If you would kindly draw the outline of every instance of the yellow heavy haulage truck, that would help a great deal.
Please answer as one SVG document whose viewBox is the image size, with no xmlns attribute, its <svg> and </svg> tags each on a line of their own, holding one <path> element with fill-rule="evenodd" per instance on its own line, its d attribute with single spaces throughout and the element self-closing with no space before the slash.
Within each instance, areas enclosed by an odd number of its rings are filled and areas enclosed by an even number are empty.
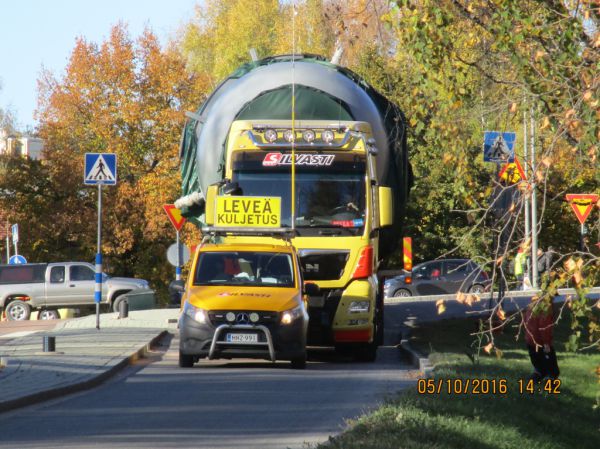
<svg viewBox="0 0 600 449">
<path fill-rule="evenodd" d="M 315 282 L 320 288 L 320 294 L 309 298 L 308 346 L 332 346 L 361 360 L 374 360 L 378 346 L 383 342 L 383 293 L 377 272 L 397 246 L 411 179 L 407 153 L 404 117 L 398 109 L 352 72 L 310 54 L 270 58 L 244 66 L 223 82 L 197 113 L 190 113 L 182 141 L 183 196 L 175 203 L 185 215 L 200 227 L 215 226 L 221 229 L 245 227 L 289 229 L 293 236 L 291 240 L 299 255 L 304 281 Z M 239 235 L 233 230 L 220 238 L 223 243 L 277 243 L 268 235 Z"/>
</svg>

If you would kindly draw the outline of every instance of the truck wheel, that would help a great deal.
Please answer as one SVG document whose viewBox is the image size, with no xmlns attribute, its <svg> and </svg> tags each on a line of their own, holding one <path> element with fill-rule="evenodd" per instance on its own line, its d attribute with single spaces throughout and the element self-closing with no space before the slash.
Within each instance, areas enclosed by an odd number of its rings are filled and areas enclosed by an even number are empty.
<svg viewBox="0 0 600 449">
<path fill-rule="evenodd" d="M 44 309 L 46 310 L 41 310 L 38 315 L 38 320 L 56 320 L 60 319 L 60 315 L 57 310 L 50 310 Z"/>
<path fill-rule="evenodd" d="M 372 343 L 360 343 L 355 345 L 354 350 L 354 357 L 356 361 L 363 362 L 374 362 L 376 359 L 378 345 L 374 342 Z"/>
<path fill-rule="evenodd" d="M 26 302 L 19 300 L 14 300 L 9 303 L 5 310 L 8 321 L 21 321 L 28 320 L 30 316 L 31 312 L 31 308 Z"/>
<path fill-rule="evenodd" d="M 113 312 L 119 312 L 120 303 L 123 301 L 126 301 L 127 299 L 125 294 L 121 294 L 123 295 L 120 295 L 116 298 L 115 299 L 112 306 Z"/>
<path fill-rule="evenodd" d="M 192 355 L 183 354 L 180 350 L 179 355 L 179 366 L 183 368 L 189 368 L 193 367 L 194 363 L 194 356 Z"/>
<path fill-rule="evenodd" d="M 306 352 L 301 356 L 291 359 L 291 368 L 294 369 L 305 369 L 306 367 L 306 357 L 307 359 Z"/>
</svg>

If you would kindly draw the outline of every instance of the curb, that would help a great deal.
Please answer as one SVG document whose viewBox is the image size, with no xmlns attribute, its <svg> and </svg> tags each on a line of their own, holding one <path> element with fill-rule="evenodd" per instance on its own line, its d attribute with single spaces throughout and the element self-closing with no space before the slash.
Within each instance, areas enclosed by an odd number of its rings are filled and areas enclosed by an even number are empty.
<svg viewBox="0 0 600 449">
<path fill-rule="evenodd" d="M 124 358 L 118 363 L 107 370 L 89 379 L 61 387 L 49 389 L 8 401 L 0 402 L 0 413 L 6 412 L 27 406 L 57 398 L 65 395 L 83 391 L 96 387 L 116 374 L 123 369 L 146 355 L 152 346 L 154 346 L 170 332 L 165 330 L 155 337 L 148 343 L 143 345 L 139 349 L 129 356 Z M 6 362 L 5 369 L 9 368 L 10 364 L 7 357 L 4 361 Z"/>
<path fill-rule="evenodd" d="M 411 346 L 409 342 L 410 333 L 407 329 L 403 334 L 400 343 L 396 346 L 401 352 L 420 373 L 422 377 L 432 377 L 434 368 L 428 357 L 422 354 Z"/>
</svg>

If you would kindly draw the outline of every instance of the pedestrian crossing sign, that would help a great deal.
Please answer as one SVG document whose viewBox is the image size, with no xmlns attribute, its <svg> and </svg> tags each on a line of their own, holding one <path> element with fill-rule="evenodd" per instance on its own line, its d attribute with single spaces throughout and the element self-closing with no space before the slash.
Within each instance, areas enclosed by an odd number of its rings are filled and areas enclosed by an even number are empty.
<svg viewBox="0 0 600 449">
<path fill-rule="evenodd" d="M 116 185 L 117 179 L 116 154 L 110 153 L 85 153 L 84 185 L 95 185 L 99 184 L 106 185 Z"/>
</svg>

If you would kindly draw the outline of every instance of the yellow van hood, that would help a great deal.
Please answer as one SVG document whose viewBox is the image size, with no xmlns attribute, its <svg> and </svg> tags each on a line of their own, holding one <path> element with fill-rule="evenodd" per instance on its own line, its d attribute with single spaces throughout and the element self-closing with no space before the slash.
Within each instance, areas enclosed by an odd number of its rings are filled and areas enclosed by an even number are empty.
<svg viewBox="0 0 600 449">
<path fill-rule="evenodd" d="M 190 289 L 188 300 L 193 306 L 207 310 L 248 310 L 281 312 L 299 306 L 301 299 L 298 290 L 294 288 L 268 287 L 242 286 L 195 286 Z"/>
</svg>

